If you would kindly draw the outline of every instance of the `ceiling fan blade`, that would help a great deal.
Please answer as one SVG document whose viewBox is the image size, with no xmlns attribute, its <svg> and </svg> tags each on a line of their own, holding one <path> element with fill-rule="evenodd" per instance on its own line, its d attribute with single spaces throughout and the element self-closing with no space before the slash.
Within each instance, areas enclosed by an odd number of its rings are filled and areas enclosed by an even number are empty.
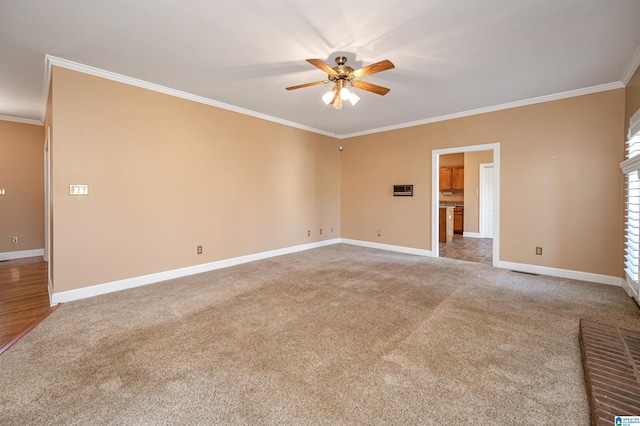
<svg viewBox="0 0 640 426">
<path fill-rule="evenodd" d="M 370 83 L 357 80 L 351 82 L 352 86 L 357 88 L 375 93 L 382 96 L 388 93 L 390 89 Z"/>
<path fill-rule="evenodd" d="M 329 82 L 328 80 L 324 81 L 321 81 L 310 83 L 295 86 L 287 87 L 286 90 L 293 90 L 308 87 L 318 85 L 325 84 Z"/>
<path fill-rule="evenodd" d="M 306 61 L 320 69 L 328 74 L 333 76 L 338 75 L 338 73 L 322 61 L 323 60 L 317 59 L 307 59 Z"/>
<path fill-rule="evenodd" d="M 359 69 L 352 72 L 353 78 L 359 78 L 368 75 L 391 69 L 395 67 L 391 61 L 387 60 L 381 61 Z"/>
</svg>

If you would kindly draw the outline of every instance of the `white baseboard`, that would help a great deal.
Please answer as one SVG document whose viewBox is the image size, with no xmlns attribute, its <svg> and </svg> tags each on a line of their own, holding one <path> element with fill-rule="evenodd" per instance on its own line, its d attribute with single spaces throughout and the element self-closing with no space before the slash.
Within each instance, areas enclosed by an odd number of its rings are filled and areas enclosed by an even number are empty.
<svg viewBox="0 0 640 426">
<path fill-rule="evenodd" d="M 470 232 L 463 232 L 463 237 L 476 238 L 483 238 L 480 233 Z"/>
<path fill-rule="evenodd" d="M 637 289 L 633 287 L 636 286 L 637 288 L 637 284 L 633 282 L 630 282 L 628 276 L 626 279 L 622 279 L 622 286 L 623 288 L 629 296 L 629 297 L 633 297 L 640 305 L 640 288 Z"/>
<path fill-rule="evenodd" d="M 53 293 L 51 297 L 51 306 L 55 306 L 59 303 L 63 303 L 109 293 L 182 277 L 224 268 L 241 264 L 321 247 L 339 243 L 341 239 L 333 239 L 323 241 L 279 249 L 203 264 L 131 278 L 95 285 L 88 287 L 56 293 Z"/>
<path fill-rule="evenodd" d="M 507 269 L 522 272 L 538 274 L 584 281 L 616 286 L 622 286 L 623 279 L 619 277 L 610 276 L 592 273 L 562 269 L 533 265 L 502 261 L 498 261 L 493 263 L 495 267 Z"/>
<path fill-rule="evenodd" d="M 0 260 L 10 260 L 24 258 L 42 256 L 44 256 L 44 249 L 34 249 L 32 250 L 16 251 L 0 253 Z"/>
<path fill-rule="evenodd" d="M 592 273 L 539 266 L 533 265 L 502 261 L 498 261 L 492 266 L 517 271 L 578 280 L 603 284 L 617 286 L 623 286 L 624 280 L 619 277 L 609 276 Z M 432 257 L 433 255 L 432 251 L 401 246 L 390 245 L 357 240 L 343 239 L 339 239 L 342 243 L 403 253 Z"/>
<path fill-rule="evenodd" d="M 101 284 L 83 288 L 56 293 L 51 293 L 51 306 L 63 303 L 118 291 L 191 275 L 288 254 L 340 243 L 370 248 L 428 257 L 433 257 L 433 252 L 429 250 L 349 239 L 339 238 L 274 250 L 198 265 Z M 493 263 L 495 267 L 517 271 L 592 282 L 623 287 L 631 297 L 640 298 L 623 278 L 584 272 L 502 261 L 498 261 Z M 44 254 L 43 249 L 31 251 L 25 258 Z"/>
<path fill-rule="evenodd" d="M 408 254 L 418 255 L 423 256 L 432 257 L 433 255 L 432 251 L 424 249 L 420 249 L 408 247 L 377 243 L 366 241 L 347 239 L 342 239 L 341 237 L 340 241 L 341 243 L 365 247 L 383 250 L 398 252 Z"/>
</svg>

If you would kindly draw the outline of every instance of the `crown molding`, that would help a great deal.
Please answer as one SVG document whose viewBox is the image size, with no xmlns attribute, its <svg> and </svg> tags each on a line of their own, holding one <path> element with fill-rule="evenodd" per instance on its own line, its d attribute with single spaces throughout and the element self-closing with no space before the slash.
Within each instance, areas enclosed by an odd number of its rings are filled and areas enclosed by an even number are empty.
<svg viewBox="0 0 640 426">
<path fill-rule="evenodd" d="M 630 62 L 622 79 L 622 82 L 626 87 L 640 65 L 640 45 L 635 52 Z"/>
<path fill-rule="evenodd" d="M 41 121 L 23 119 L 30 124 L 43 125 L 51 80 L 51 66 L 56 66 L 157 92 L 253 117 L 337 139 L 344 139 L 412 127 L 508 109 L 590 94 L 617 89 L 624 88 L 626 83 L 621 81 L 522 100 L 419 120 L 395 125 L 341 135 L 275 117 L 197 95 L 105 70 L 49 55 L 46 55 L 45 90 L 44 96 L 45 101 Z M 630 74 L 629 80 L 640 63 L 640 49 L 638 49 L 625 75 Z"/>
<path fill-rule="evenodd" d="M 51 76 L 51 67 L 55 66 L 114 81 L 133 86 L 157 92 L 199 103 L 257 118 L 295 128 L 331 137 L 336 137 L 333 133 L 268 115 L 186 92 L 116 73 L 49 55 L 46 55 L 45 100 L 43 119 L 46 112 L 46 106 Z"/>
<path fill-rule="evenodd" d="M 341 135 L 338 139 L 342 139 L 395 130 L 443 121 L 471 116 L 508 109 L 569 98 L 622 88 L 626 87 L 620 82 L 610 83 L 548 95 L 517 101 L 486 107 L 445 115 L 384 127 Z"/>
<path fill-rule="evenodd" d="M 0 115 L 0 120 L 5 121 L 14 122 L 18 123 L 34 125 L 38 125 L 42 126 L 43 122 L 39 120 L 23 118 L 19 117 Z"/>
</svg>

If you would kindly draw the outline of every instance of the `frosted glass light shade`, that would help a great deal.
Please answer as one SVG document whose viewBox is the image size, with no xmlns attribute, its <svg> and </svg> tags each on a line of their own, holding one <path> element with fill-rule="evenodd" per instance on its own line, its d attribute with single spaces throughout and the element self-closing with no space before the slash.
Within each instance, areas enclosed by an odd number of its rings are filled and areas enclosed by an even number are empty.
<svg viewBox="0 0 640 426">
<path fill-rule="evenodd" d="M 340 89 L 340 97 L 344 100 L 350 99 L 349 98 L 351 93 L 350 92 L 346 87 L 344 87 Z"/>
<path fill-rule="evenodd" d="M 333 107 L 336 109 L 341 109 L 342 107 L 342 98 L 338 96 L 335 101 L 334 100 Z"/>
<path fill-rule="evenodd" d="M 356 105 L 356 103 L 361 99 L 355 93 L 351 93 L 349 99 L 349 100 L 352 105 Z"/>
<path fill-rule="evenodd" d="M 328 105 L 330 103 L 334 96 L 334 92 L 332 91 L 330 91 L 328 92 L 322 96 L 322 101 L 323 99 L 324 103 Z"/>
</svg>

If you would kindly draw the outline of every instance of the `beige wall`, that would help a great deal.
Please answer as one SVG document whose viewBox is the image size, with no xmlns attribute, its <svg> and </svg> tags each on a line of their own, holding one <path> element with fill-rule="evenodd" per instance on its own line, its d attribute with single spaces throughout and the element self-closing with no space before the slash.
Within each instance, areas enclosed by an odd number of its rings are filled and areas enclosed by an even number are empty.
<svg viewBox="0 0 640 426">
<path fill-rule="evenodd" d="M 339 237 L 340 233 L 340 142 L 334 139 L 228 111 L 60 68 L 53 68 L 52 112 L 54 148 L 53 183 L 55 268 L 53 277 L 54 291 L 59 292 L 117 280 Z M 68 191 L 71 183 L 89 185 L 89 196 L 69 196 Z M 203 245 L 204 254 L 196 255 L 197 245 Z"/>
<path fill-rule="evenodd" d="M 439 164 L 441 167 L 445 166 L 449 166 L 464 165 L 464 161 L 465 153 L 457 153 L 455 154 L 445 154 L 440 156 Z"/>
<path fill-rule="evenodd" d="M 622 175 L 618 166 L 623 156 L 625 94 L 623 88 L 610 91 L 467 117 L 344 140 L 342 171 L 342 237 L 347 238 L 431 250 L 431 150 L 498 142 L 501 148 L 500 260 L 622 277 L 623 212 Z M 396 182 L 414 183 L 415 197 L 393 197 L 389 188 Z M 535 246 L 543 246 L 543 256 L 535 256 Z M 376 237 L 376 229 L 381 229 L 383 235 Z"/>
<path fill-rule="evenodd" d="M 43 152 L 44 140 L 43 127 L 41 126 L 4 121 L 0 120 L 0 188 L 5 189 L 5 195 L 0 195 L 0 253 L 40 249 L 44 247 L 44 198 Z M 11 236 L 18 236 L 18 244 L 11 244 Z"/>
<path fill-rule="evenodd" d="M 464 154 L 464 164 L 465 168 L 464 183 L 464 233 L 479 233 L 479 213 L 481 192 L 480 183 L 480 164 L 487 163 L 493 163 L 493 151 L 478 151 L 474 152 L 468 152 Z"/>
<path fill-rule="evenodd" d="M 623 158 L 625 93 L 622 89 L 338 141 L 323 136 L 56 67 L 47 124 L 57 123 L 53 132 L 53 250 L 55 254 L 54 291 L 59 292 L 218 260 L 339 237 L 431 250 L 431 150 L 499 142 L 501 147 L 500 260 L 616 276 L 622 276 L 622 178 L 618 165 Z M 392 197 L 392 184 L 414 183 L 415 197 Z M 89 184 L 89 196 L 69 196 L 69 183 Z M 534 247 L 543 246 L 545 256 L 535 256 Z M 196 255 L 196 245 L 204 245 L 204 254 Z"/>
</svg>

